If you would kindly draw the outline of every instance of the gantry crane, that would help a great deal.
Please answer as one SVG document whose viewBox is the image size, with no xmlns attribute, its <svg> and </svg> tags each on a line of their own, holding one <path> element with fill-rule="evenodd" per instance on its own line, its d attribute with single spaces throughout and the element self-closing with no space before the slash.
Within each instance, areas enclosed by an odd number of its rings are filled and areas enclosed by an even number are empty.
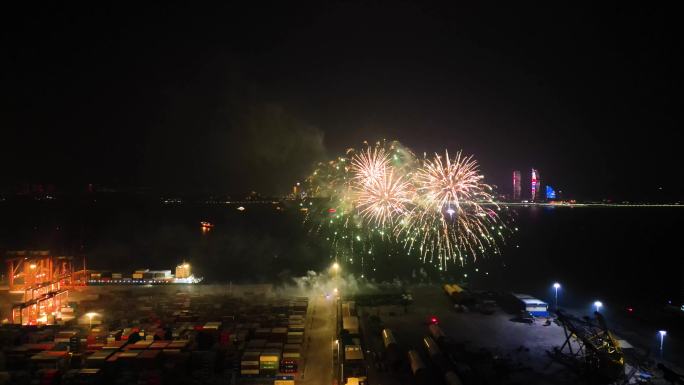
<svg viewBox="0 0 684 385">
<path fill-rule="evenodd" d="M 566 314 L 559 310 L 556 312 L 558 322 L 564 329 L 566 339 L 562 346 L 554 348 L 553 352 L 548 352 L 552 357 L 576 370 L 582 376 L 589 377 L 598 382 L 610 383 L 625 377 L 624 356 L 617 340 L 608 328 L 605 320 L 601 313 L 594 312 L 595 320 L 588 317 L 581 319 Z"/>
</svg>

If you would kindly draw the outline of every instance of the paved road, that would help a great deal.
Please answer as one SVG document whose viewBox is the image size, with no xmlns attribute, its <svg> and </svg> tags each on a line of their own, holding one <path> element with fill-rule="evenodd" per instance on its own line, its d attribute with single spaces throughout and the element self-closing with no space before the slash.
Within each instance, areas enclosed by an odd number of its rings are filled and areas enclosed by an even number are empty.
<svg viewBox="0 0 684 385">
<path fill-rule="evenodd" d="M 546 352 L 556 346 L 560 346 L 564 340 L 564 331 L 556 325 L 542 326 L 541 322 L 533 325 L 511 322 L 512 316 L 500 310 L 491 315 L 484 315 L 477 312 L 456 313 L 450 300 L 438 286 L 421 286 L 410 288 L 415 301 L 409 308 L 408 314 L 404 314 L 401 306 L 368 307 L 363 310 L 370 314 L 379 314 L 385 326 L 393 331 L 398 343 L 405 349 L 413 348 L 424 354 L 423 337 L 429 333 L 425 321 L 428 316 L 436 316 L 439 320 L 441 329 L 456 342 L 471 352 L 478 353 L 483 347 L 496 356 L 510 359 L 512 369 L 526 368 L 510 372 L 509 383 L 571 385 L 578 383 L 562 366 L 551 361 Z M 487 375 L 493 372 L 484 369 L 483 373 Z M 384 372 L 385 378 L 390 373 Z"/>
<path fill-rule="evenodd" d="M 332 345 L 334 340 L 335 322 L 335 310 L 332 299 L 327 299 L 321 296 L 316 296 L 309 301 L 312 305 L 308 315 L 304 351 L 303 355 L 304 359 L 303 368 L 300 368 L 300 373 L 296 383 L 301 384 L 319 385 L 332 384 L 333 379 L 332 352 Z"/>
</svg>

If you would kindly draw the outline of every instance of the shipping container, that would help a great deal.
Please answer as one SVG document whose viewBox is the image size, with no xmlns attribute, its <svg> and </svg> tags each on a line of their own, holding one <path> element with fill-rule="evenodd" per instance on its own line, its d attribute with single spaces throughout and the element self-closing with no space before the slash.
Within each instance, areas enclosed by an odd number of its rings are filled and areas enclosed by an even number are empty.
<svg viewBox="0 0 684 385">
<path fill-rule="evenodd" d="M 444 284 L 444 290 L 449 297 L 455 302 L 461 304 L 468 303 L 472 303 L 474 300 L 473 296 L 464 288 L 456 284 Z"/>
<path fill-rule="evenodd" d="M 424 347 L 431 361 L 439 368 L 441 372 L 445 372 L 449 369 L 449 365 L 447 360 L 441 351 L 437 344 L 431 337 L 427 336 L 428 337 L 424 337 L 423 342 Z"/>
<path fill-rule="evenodd" d="M 246 375 L 250 376 L 259 374 L 260 358 L 261 352 L 257 351 L 249 351 L 244 353 L 243 354 L 240 363 L 240 371 L 241 375 Z"/>
<path fill-rule="evenodd" d="M 126 343 L 126 341 L 119 341 L 113 340 L 115 341 L 109 341 L 101 348 L 104 350 L 117 351 L 123 348 L 123 347 Z"/>
<path fill-rule="evenodd" d="M 517 310 L 524 311 L 536 317 L 549 317 L 548 308 L 548 304 L 527 294 L 511 293 L 508 299 L 509 306 Z"/>
<path fill-rule="evenodd" d="M 104 367 L 106 361 L 114 352 L 111 350 L 99 350 L 90 355 L 86 359 L 86 368 L 100 368 Z"/>
<path fill-rule="evenodd" d="M 293 375 L 281 374 L 276 376 L 274 380 L 273 385 L 295 385 L 295 380 Z"/>
<path fill-rule="evenodd" d="M 430 335 L 437 343 L 442 343 L 442 342 L 446 337 L 446 336 L 442 330 L 438 325 L 434 324 L 430 324 L 428 327 Z"/>
<path fill-rule="evenodd" d="M 285 373 L 294 373 L 298 372 L 298 368 L 300 359 L 299 357 L 294 358 L 286 357 L 285 354 L 289 354 L 287 353 L 286 352 L 281 360 L 280 367 L 280 372 Z"/>
<path fill-rule="evenodd" d="M 358 317 L 354 316 L 350 316 L 348 317 L 343 317 L 343 330 L 346 330 L 349 335 L 354 336 L 358 336 L 359 334 L 359 324 Z"/>
<path fill-rule="evenodd" d="M 445 373 L 444 377 L 444 381 L 446 385 L 463 385 L 463 383 L 460 378 L 456 373 L 452 371 L 449 371 Z"/>
<path fill-rule="evenodd" d="M 356 308 L 355 303 L 354 301 L 346 301 L 342 303 L 342 316 L 345 317 L 357 316 Z"/>
<path fill-rule="evenodd" d="M 432 384 L 431 378 L 430 374 L 421 357 L 419 353 L 415 350 L 408 350 L 408 358 L 411 370 L 412 373 L 417 384 L 421 385 L 425 385 Z"/>
<path fill-rule="evenodd" d="M 271 376 L 276 374 L 280 367 L 280 351 L 265 351 L 261 353 L 259 360 L 259 364 L 260 374 L 265 375 Z"/>
<path fill-rule="evenodd" d="M 34 355 L 30 357 L 30 362 L 33 368 L 40 369 L 66 369 L 68 364 L 68 352 L 64 351 L 43 351 Z"/>
</svg>

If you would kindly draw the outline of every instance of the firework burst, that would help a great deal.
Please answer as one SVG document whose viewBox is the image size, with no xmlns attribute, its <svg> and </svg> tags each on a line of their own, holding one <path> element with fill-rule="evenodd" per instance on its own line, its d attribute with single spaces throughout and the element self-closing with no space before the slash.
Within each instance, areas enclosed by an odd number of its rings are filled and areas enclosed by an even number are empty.
<svg viewBox="0 0 684 385">
<path fill-rule="evenodd" d="M 386 173 L 389 165 L 389 158 L 383 147 L 376 146 L 372 148 L 368 147 L 363 151 L 353 156 L 352 163 L 353 181 L 357 184 L 363 186 L 370 186 L 381 179 L 386 177 Z"/>
<path fill-rule="evenodd" d="M 395 176 L 393 170 L 385 170 L 379 175 L 371 180 L 366 180 L 361 184 L 353 186 L 355 193 L 355 202 L 358 212 L 368 221 L 381 228 L 393 224 L 397 218 L 401 218 L 407 211 L 413 197 L 411 184 L 404 180 L 402 176 Z"/>
<path fill-rule="evenodd" d="M 482 200 L 491 200 L 491 196 L 484 191 L 490 187 L 480 181 L 484 178 L 478 171 L 477 163 L 470 157 L 465 157 L 459 152 L 452 160 L 446 150 L 444 159 L 439 155 L 435 155 L 434 159 L 428 159 L 424 161 L 424 165 L 416 172 L 416 179 L 419 194 L 424 198 L 429 207 L 435 207 L 438 211 L 445 210 L 452 214 L 454 210 L 458 213 L 463 210 L 461 202 L 467 203 Z"/>
<path fill-rule="evenodd" d="M 312 208 L 307 214 L 307 220 L 317 224 L 317 232 L 327 229 L 326 239 L 345 249 L 341 252 L 352 256 L 361 249 L 361 259 L 373 249 L 372 240 L 376 234 L 385 242 L 400 245 L 408 255 L 416 254 L 425 262 L 434 262 L 443 270 L 452 262 L 462 265 L 489 253 L 499 253 L 498 243 L 503 241 L 505 228 L 498 214 L 500 209 L 493 200 L 493 189 L 483 182 L 483 177 L 474 158 L 458 152 L 454 158 L 447 153 L 419 159 L 408 149 L 397 142 L 380 142 L 373 146 L 367 146 L 360 152 L 350 148 L 344 156 L 320 165 L 307 180 L 308 205 Z"/>
<path fill-rule="evenodd" d="M 499 208 L 493 201 L 490 186 L 482 182 L 483 178 L 474 159 L 470 157 L 464 157 L 460 152 L 452 159 L 446 150 L 444 156 L 436 154 L 433 159 L 424 159 L 422 166 L 415 172 L 416 196 L 416 203 L 411 213 L 405 216 L 401 226 L 396 229 L 397 236 L 409 250 L 417 249 L 423 259 L 437 259 L 444 268 L 449 261 L 455 261 L 461 264 L 465 263 L 466 257 L 470 256 L 474 260 L 489 249 L 498 254 L 497 244 L 491 230 L 498 230 L 499 217 L 495 210 Z M 501 239 L 501 233 L 496 231 L 497 238 Z"/>
</svg>

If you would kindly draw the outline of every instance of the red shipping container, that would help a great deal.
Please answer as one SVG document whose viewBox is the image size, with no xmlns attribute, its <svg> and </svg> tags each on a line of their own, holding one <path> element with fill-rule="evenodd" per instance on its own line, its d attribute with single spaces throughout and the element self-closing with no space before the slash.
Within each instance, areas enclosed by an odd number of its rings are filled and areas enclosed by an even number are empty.
<svg viewBox="0 0 684 385">
<path fill-rule="evenodd" d="M 222 347 L 227 347 L 230 343 L 230 339 L 231 333 L 226 331 L 222 331 L 220 334 L 219 342 Z"/>
</svg>

